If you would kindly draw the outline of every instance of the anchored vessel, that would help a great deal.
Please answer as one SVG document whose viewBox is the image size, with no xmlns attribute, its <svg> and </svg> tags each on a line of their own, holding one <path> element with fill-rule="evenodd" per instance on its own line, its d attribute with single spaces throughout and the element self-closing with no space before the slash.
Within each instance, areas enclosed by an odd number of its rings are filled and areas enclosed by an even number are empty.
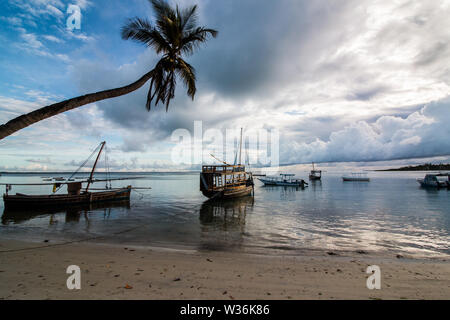
<svg viewBox="0 0 450 320">
<path fill-rule="evenodd" d="M 426 176 L 422 179 L 417 179 L 418 183 L 423 187 L 428 188 L 446 188 L 450 189 L 450 173 L 440 173 L 438 174 L 426 174 Z"/>
<path fill-rule="evenodd" d="M 264 185 L 286 186 L 292 186 L 301 187 L 303 188 L 309 184 L 302 179 L 298 179 L 294 178 L 295 174 L 280 174 L 280 177 L 272 177 L 258 178 L 260 181 L 264 183 Z"/>
<path fill-rule="evenodd" d="M 91 171 L 90 176 L 87 180 L 83 181 L 69 182 L 65 182 L 59 183 L 23 184 L 2 184 L 6 186 L 6 192 L 3 197 L 5 209 L 17 209 L 62 206 L 82 205 L 101 202 L 129 200 L 131 190 L 134 189 L 131 185 L 121 188 L 111 188 L 111 184 L 104 189 L 94 189 L 103 191 L 91 192 L 89 189 L 90 185 L 95 182 L 118 180 L 137 179 L 135 178 L 121 178 L 102 180 L 97 180 L 93 179 L 94 172 L 101 153 L 105 146 L 106 142 L 103 142 L 94 150 L 93 155 L 99 148 L 99 151 L 93 167 Z M 13 195 L 8 193 L 13 185 L 53 185 L 53 194 L 45 195 L 30 195 L 19 193 Z M 67 185 L 67 194 L 54 194 L 62 185 Z M 84 189 L 82 183 L 88 183 Z"/>
<path fill-rule="evenodd" d="M 203 165 L 201 174 L 200 175 L 200 190 L 203 194 L 205 196 L 211 199 L 224 199 L 233 198 L 251 195 L 254 190 L 254 184 L 252 172 L 246 172 L 245 165 L 241 164 L 242 138 L 242 129 L 241 127 L 239 158 L 239 164 L 236 164 L 237 160 L 237 154 L 236 152 L 235 164 L 232 165 L 218 159 L 212 155 L 211 156 L 217 160 L 221 161 L 223 165 Z"/>
<path fill-rule="evenodd" d="M 350 175 L 346 175 L 342 177 L 343 181 L 347 182 L 348 181 L 367 182 L 371 181 L 370 180 L 370 179 L 365 172 L 359 172 L 357 173 L 351 173 Z"/>
<path fill-rule="evenodd" d="M 309 176 L 309 180 L 314 181 L 321 180 L 321 175 L 322 171 L 320 170 L 315 170 L 314 163 L 313 161 L 312 165 L 313 169 L 310 172 Z"/>
<path fill-rule="evenodd" d="M 254 188 L 253 177 L 251 173 L 245 171 L 245 165 L 233 165 L 225 164 L 223 165 L 206 165 L 202 166 L 202 171 L 200 175 L 200 189 L 203 195 L 211 199 L 222 198 L 221 199 L 238 197 L 250 195 Z"/>
</svg>

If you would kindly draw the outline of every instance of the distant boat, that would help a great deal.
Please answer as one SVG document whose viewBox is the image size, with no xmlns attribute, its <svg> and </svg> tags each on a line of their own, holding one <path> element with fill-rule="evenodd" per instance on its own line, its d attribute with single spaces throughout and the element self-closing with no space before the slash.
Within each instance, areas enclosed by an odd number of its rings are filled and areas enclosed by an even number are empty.
<svg viewBox="0 0 450 320">
<path fill-rule="evenodd" d="M 426 174 L 426 176 L 422 179 L 417 179 L 418 182 L 422 187 L 427 188 L 438 188 L 436 189 L 445 188 L 450 188 L 450 174 L 448 173 L 441 173 L 437 174 Z"/>
<path fill-rule="evenodd" d="M 315 170 L 314 163 L 314 161 L 312 164 L 313 170 L 311 170 L 309 176 L 309 180 L 314 181 L 321 180 L 321 175 L 322 171 L 320 170 Z"/>
<path fill-rule="evenodd" d="M 363 172 L 359 172 L 357 173 L 351 173 L 350 175 L 346 175 L 342 177 L 343 181 L 348 181 L 365 182 L 369 182 L 371 178 L 367 177 L 367 173 Z"/>
<path fill-rule="evenodd" d="M 264 185 L 277 186 L 293 186 L 305 188 L 303 187 L 308 186 L 308 183 L 306 182 L 302 179 L 298 179 L 292 178 L 296 175 L 294 174 L 280 174 L 280 177 L 272 177 L 268 176 L 264 178 L 259 178 L 257 179 L 264 183 Z"/>
</svg>

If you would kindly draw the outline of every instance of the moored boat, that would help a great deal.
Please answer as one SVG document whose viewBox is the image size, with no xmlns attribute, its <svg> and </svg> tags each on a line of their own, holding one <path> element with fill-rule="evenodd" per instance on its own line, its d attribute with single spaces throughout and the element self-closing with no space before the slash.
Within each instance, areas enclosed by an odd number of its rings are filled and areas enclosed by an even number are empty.
<svg viewBox="0 0 450 320">
<path fill-rule="evenodd" d="M 264 185 L 277 186 L 288 186 L 301 187 L 303 188 L 309 184 L 302 179 L 298 179 L 294 178 L 295 174 L 280 174 L 280 177 L 268 176 L 264 178 L 259 178 L 257 179 L 264 183 Z"/>
<path fill-rule="evenodd" d="M 241 164 L 242 142 L 242 127 L 241 129 L 239 155 L 239 164 L 237 164 L 237 157 L 238 153 L 236 153 L 235 164 L 232 165 L 218 159 L 212 155 L 211 156 L 217 160 L 222 162 L 222 165 L 203 165 L 200 175 L 200 190 L 203 195 L 211 199 L 225 199 L 241 197 L 251 195 L 254 190 L 253 176 L 251 172 L 246 172 L 245 165 Z"/>
<path fill-rule="evenodd" d="M 346 182 L 354 181 L 357 182 L 369 182 L 370 180 L 370 179 L 365 172 L 358 172 L 356 173 L 351 173 L 350 175 L 346 175 L 342 177 L 343 181 Z"/>
<path fill-rule="evenodd" d="M 206 165 L 202 166 L 202 171 L 200 175 L 200 189 L 203 195 L 211 199 L 223 199 L 247 196 L 251 194 L 254 189 L 253 177 L 251 173 L 245 171 L 245 165 L 233 165 L 225 164 L 223 165 Z"/>
<path fill-rule="evenodd" d="M 313 169 L 310 172 L 309 176 L 309 180 L 314 181 L 321 180 L 321 176 L 322 172 L 321 170 L 315 170 L 314 163 L 313 161 L 312 165 Z"/>
<path fill-rule="evenodd" d="M 17 209 L 50 207 L 61 206 L 84 205 L 94 203 L 114 201 L 129 201 L 131 190 L 134 189 L 131 185 L 121 188 L 111 188 L 111 180 L 118 180 L 137 179 L 135 178 L 121 178 L 102 180 L 96 180 L 93 178 L 96 166 L 106 142 L 102 142 L 94 151 L 89 158 L 98 150 L 98 154 L 88 179 L 84 181 L 74 181 L 71 176 L 66 182 L 34 184 L 21 183 L 11 184 L 2 184 L 6 186 L 6 191 L 3 197 L 5 209 Z M 13 185 L 24 185 L 28 186 L 35 185 L 41 186 L 45 185 L 49 185 L 53 186 L 53 193 L 45 195 L 30 195 L 19 193 L 13 195 L 8 193 Z M 93 182 L 107 182 L 106 188 L 95 190 L 101 190 L 93 192 L 88 190 Z M 59 194 L 55 193 L 64 185 L 67 185 L 67 194 Z M 83 183 L 87 183 L 87 187 L 83 187 Z M 149 188 L 139 188 L 142 189 L 151 189 Z"/>
<path fill-rule="evenodd" d="M 67 184 L 68 189 L 71 190 L 68 194 L 35 195 L 29 195 L 17 193 L 15 195 L 5 194 L 3 196 L 5 207 L 9 209 L 14 208 L 25 208 L 48 207 L 66 205 L 84 205 L 94 203 L 110 201 L 129 200 L 130 198 L 131 186 L 98 192 L 79 192 L 81 188 L 81 184 L 79 190 L 76 182 L 72 184 Z"/>
<path fill-rule="evenodd" d="M 446 188 L 450 189 L 450 174 L 448 173 L 440 173 L 436 174 L 426 174 L 426 176 L 422 179 L 417 179 L 418 183 L 422 186 L 420 187 L 429 188 L 435 188 L 439 189 L 442 188 Z"/>
</svg>

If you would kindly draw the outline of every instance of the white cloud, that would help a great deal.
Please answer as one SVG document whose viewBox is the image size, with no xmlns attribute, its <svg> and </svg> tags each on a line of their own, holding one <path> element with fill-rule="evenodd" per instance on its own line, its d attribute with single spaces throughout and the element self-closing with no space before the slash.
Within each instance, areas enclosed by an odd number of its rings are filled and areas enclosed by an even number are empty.
<svg viewBox="0 0 450 320">
<path fill-rule="evenodd" d="M 430 103 L 418 111 L 411 114 L 405 118 L 393 116 L 382 116 L 374 122 L 359 121 L 340 130 L 331 133 L 327 142 L 319 139 L 310 143 L 302 143 L 282 141 L 283 163 L 296 163 L 346 161 L 372 161 L 426 157 L 450 155 L 450 129 L 448 125 L 450 120 L 450 97 L 441 101 Z"/>
<path fill-rule="evenodd" d="M 268 1 L 260 5 L 261 0 L 229 1 L 223 2 L 200 1 L 201 23 L 220 30 L 219 37 L 212 40 L 196 54 L 186 59 L 197 68 L 198 82 L 197 93 L 194 103 L 185 97 L 185 88 L 178 86 L 175 99 L 166 113 L 161 105 L 147 114 L 145 107 L 147 84 L 135 93 L 82 108 L 83 112 L 75 112 L 66 119 L 67 130 L 93 127 L 89 132 L 79 131 L 73 135 L 101 136 L 105 128 L 116 138 L 116 147 L 126 154 L 152 157 L 150 150 L 161 142 L 166 142 L 172 131 L 178 128 L 192 129 L 193 120 L 203 120 L 204 128 L 278 128 L 281 133 L 281 161 L 294 163 L 314 161 L 362 161 L 450 154 L 450 147 L 444 138 L 448 136 L 450 82 L 450 18 L 450 1 L 378 1 L 352 0 L 335 2 L 325 1 Z M 39 54 L 72 63 L 72 74 L 81 94 L 117 87 L 133 82 L 155 65 L 156 57 L 150 50 L 137 57 L 129 57 L 130 62 L 121 66 L 111 66 L 114 56 L 102 50 L 102 43 L 89 35 L 59 29 L 63 39 L 76 39 L 89 42 L 86 46 L 100 58 L 87 61 L 71 61 L 68 55 L 50 53 L 40 40 L 57 41 L 49 36 L 40 36 L 24 31 L 24 41 L 28 48 Z M 34 0 L 32 9 L 46 9 L 49 4 L 65 12 L 59 4 L 52 1 Z M 160 146 L 158 156 L 167 157 L 167 146 Z M 78 1 L 84 9 L 93 4 L 88 1 Z M 37 102 L 46 95 L 38 93 Z M 50 128 L 39 127 L 42 134 Z M 123 163 L 133 164 L 128 157 Z M 124 42 L 124 49 L 132 44 Z M 43 14 L 38 10 L 35 15 Z"/>
<path fill-rule="evenodd" d="M 25 46 L 34 49 L 39 49 L 45 46 L 38 40 L 36 35 L 31 33 L 22 33 L 21 36 L 25 43 Z"/>
<path fill-rule="evenodd" d="M 61 43 L 65 42 L 61 39 L 51 35 L 45 35 L 42 37 L 49 41 L 57 43 Z"/>
</svg>

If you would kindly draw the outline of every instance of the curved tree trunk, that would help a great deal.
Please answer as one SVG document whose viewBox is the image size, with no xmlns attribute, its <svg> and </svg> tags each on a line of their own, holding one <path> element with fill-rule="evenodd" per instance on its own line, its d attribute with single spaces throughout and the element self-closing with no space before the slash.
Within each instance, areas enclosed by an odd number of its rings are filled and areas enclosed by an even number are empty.
<svg viewBox="0 0 450 320">
<path fill-rule="evenodd" d="M 0 126 L 0 140 L 19 130 L 31 125 L 32 124 L 63 112 L 71 110 L 84 105 L 98 101 L 115 97 L 127 94 L 136 90 L 143 86 L 152 76 L 154 70 L 152 70 L 135 82 L 126 86 L 118 88 L 102 91 L 81 96 L 43 107 L 27 114 L 22 115 L 7 122 L 7 123 Z"/>
</svg>

